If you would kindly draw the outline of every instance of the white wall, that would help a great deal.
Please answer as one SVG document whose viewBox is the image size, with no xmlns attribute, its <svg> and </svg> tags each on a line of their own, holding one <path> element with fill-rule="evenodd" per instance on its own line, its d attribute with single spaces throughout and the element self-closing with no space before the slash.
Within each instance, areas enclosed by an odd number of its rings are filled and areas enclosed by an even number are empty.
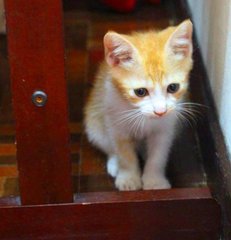
<svg viewBox="0 0 231 240">
<path fill-rule="evenodd" d="M 207 70 L 218 111 L 220 122 L 226 141 L 230 155 L 231 157 L 231 0 L 188 0 L 196 30 L 196 32 L 200 47 Z"/>
</svg>

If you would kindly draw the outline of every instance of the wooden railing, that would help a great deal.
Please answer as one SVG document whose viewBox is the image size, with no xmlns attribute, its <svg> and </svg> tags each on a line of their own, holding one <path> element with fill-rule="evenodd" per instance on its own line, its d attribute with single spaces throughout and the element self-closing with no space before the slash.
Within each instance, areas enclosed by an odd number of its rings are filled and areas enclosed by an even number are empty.
<svg viewBox="0 0 231 240">
<path fill-rule="evenodd" d="M 13 101 L 13 106 L 15 115 L 16 125 L 17 157 L 19 176 L 19 183 L 21 199 L 22 204 L 39 204 L 52 203 L 71 202 L 73 197 L 72 189 L 68 122 L 66 84 L 65 80 L 64 57 L 63 17 L 62 4 L 61 0 L 19 0 L 7 0 L 5 3 L 7 22 L 7 31 L 9 56 Z M 32 94 L 39 90 L 43 92 L 47 95 L 47 100 L 43 106 L 36 106 L 36 102 L 32 103 Z M 37 96 L 35 101 L 42 102 L 41 96 Z"/>
</svg>

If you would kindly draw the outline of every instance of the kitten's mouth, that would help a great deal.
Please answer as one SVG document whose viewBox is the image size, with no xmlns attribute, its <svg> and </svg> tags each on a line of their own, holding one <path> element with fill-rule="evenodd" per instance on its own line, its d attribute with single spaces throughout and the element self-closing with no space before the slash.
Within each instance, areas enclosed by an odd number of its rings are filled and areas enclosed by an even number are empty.
<svg viewBox="0 0 231 240">
<path fill-rule="evenodd" d="M 172 110 L 168 109 L 164 111 L 158 111 L 160 112 L 155 111 L 151 112 L 147 112 L 143 115 L 145 115 L 150 119 L 159 119 L 163 118 L 168 115 L 171 111 Z"/>
<path fill-rule="evenodd" d="M 164 111 L 154 111 L 155 116 L 160 117 L 164 116 L 165 114 L 166 116 L 167 110 Z"/>
<path fill-rule="evenodd" d="M 155 112 L 155 111 L 152 113 L 148 114 L 148 117 L 152 119 L 159 119 L 163 118 L 168 115 L 169 111 L 167 110 L 164 112 Z"/>
</svg>

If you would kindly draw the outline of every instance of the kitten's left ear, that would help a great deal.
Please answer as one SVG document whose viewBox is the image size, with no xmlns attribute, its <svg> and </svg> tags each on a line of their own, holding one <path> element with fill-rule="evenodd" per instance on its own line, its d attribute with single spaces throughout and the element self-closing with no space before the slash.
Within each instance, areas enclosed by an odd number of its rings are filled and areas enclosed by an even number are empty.
<svg viewBox="0 0 231 240">
<path fill-rule="evenodd" d="M 192 36 L 193 26 L 191 21 L 190 20 L 186 20 L 180 24 L 172 34 L 168 40 L 165 46 L 165 52 L 166 52 L 168 56 L 172 56 L 173 57 L 177 60 L 183 60 L 184 58 L 191 57 L 192 53 Z"/>
</svg>

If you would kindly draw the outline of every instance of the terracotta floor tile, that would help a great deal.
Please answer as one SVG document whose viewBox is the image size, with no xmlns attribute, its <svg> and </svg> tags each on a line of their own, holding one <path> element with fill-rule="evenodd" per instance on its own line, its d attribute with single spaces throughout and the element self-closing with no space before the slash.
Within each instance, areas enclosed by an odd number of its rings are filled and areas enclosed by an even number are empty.
<svg viewBox="0 0 231 240">
<path fill-rule="evenodd" d="M 15 166 L 9 166 L 5 165 L 7 166 L 1 166 L 0 169 L 0 177 L 17 177 L 18 175 L 18 171 L 17 166 L 13 165 Z"/>
<path fill-rule="evenodd" d="M 79 188 L 79 192 L 99 192 L 112 191 L 116 191 L 115 187 L 114 186 L 114 182 L 112 178 L 106 174 L 104 175 L 100 174 L 102 175 L 93 174 L 95 175 L 86 175 L 82 176 L 81 174 L 79 181 L 80 183 Z"/>
<path fill-rule="evenodd" d="M 0 124 L 0 135 L 8 136 L 15 135 L 15 126 L 12 124 Z"/>
<path fill-rule="evenodd" d="M 85 50 L 79 50 L 72 48 L 71 49 L 67 49 L 66 54 L 66 70 L 67 80 L 67 84 L 82 83 L 83 83 L 85 78 L 86 78 L 86 74 L 87 68 L 86 70 L 87 58 L 87 51 Z"/>
<path fill-rule="evenodd" d="M 2 164 L 4 166 L 9 165 L 7 166 L 16 165 L 17 161 L 16 159 L 16 155 L 10 155 L 8 156 L 0 155 L 0 170 L 1 172 L 1 168 Z"/>
<path fill-rule="evenodd" d="M 18 178 L 11 177 L 7 177 L 5 183 L 4 187 L 5 191 L 4 189 L 4 194 L 2 195 L 3 197 L 8 196 L 18 196 L 20 195 L 19 192 Z"/>
<path fill-rule="evenodd" d="M 106 169 L 105 158 L 106 156 L 96 149 L 91 146 L 86 139 L 86 137 L 84 137 L 81 147 L 81 158 L 80 162 L 81 168 L 81 175 L 93 175 L 106 174 Z"/>
<path fill-rule="evenodd" d="M 0 144 L 0 156 L 9 156 L 16 155 L 16 145 L 14 144 Z"/>
<path fill-rule="evenodd" d="M 102 48 L 95 48 L 91 47 L 93 48 L 89 49 L 89 65 L 87 78 L 88 86 L 91 86 L 93 82 L 98 68 L 100 63 L 103 59 L 104 57 L 104 53 Z"/>
<path fill-rule="evenodd" d="M 6 177 L 0 177 L 0 197 L 4 196 L 5 191 L 5 187 Z"/>
<path fill-rule="evenodd" d="M 71 134 L 81 134 L 82 130 L 82 126 L 83 128 L 82 123 L 83 122 L 70 122 L 69 125 L 69 129 Z"/>
<path fill-rule="evenodd" d="M 76 16 L 72 21 L 68 20 L 68 16 L 66 16 L 65 19 L 65 44 L 67 49 L 76 49 L 85 50 L 86 48 L 87 39 L 88 35 L 89 22 L 87 21 L 82 20 L 76 21 Z"/>
</svg>

